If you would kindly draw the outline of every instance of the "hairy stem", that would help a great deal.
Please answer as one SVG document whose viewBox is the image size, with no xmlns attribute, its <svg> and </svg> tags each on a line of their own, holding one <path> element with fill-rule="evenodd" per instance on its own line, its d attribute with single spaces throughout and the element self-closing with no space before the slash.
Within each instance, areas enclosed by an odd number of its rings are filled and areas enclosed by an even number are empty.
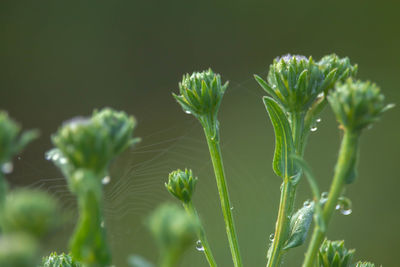
<svg viewBox="0 0 400 267">
<path fill-rule="evenodd" d="M 206 237 L 205 231 L 201 223 L 197 234 L 200 241 L 201 241 L 202 247 L 203 245 L 205 255 L 210 267 L 216 267 L 217 265 L 214 258 L 212 253 L 211 248 Z M 196 210 L 191 201 L 189 203 L 185 203 L 183 204 L 185 209 L 188 214 L 197 220 L 200 221 L 198 214 Z"/>
<path fill-rule="evenodd" d="M 227 185 L 226 186 L 225 174 L 222 159 L 219 141 L 219 134 L 217 129 L 212 130 L 207 127 L 204 128 L 207 141 L 214 170 L 219 194 L 220 198 L 221 206 L 226 227 L 227 234 L 233 261 L 235 267 L 242 267 L 242 262 L 240 254 L 238 242 L 231 209 Z"/>
<path fill-rule="evenodd" d="M 348 177 L 354 167 L 354 160 L 358 152 L 358 143 L 359 135 L 360 134 L 346 131 L 345 132 L 341 145 L 337 164 L 335 170 L 335 172 L 328 196 L 328 199 L 323 209 L 323 219 L 326 228 L 329 222 L 337 204 L 338 199 L 342 193 Z M 322 231 L 317 224 L 314 228 L 313 234 L 303 262 L 303 267 L 313 267 L 315 263 L 318 251 L 325 237 L 325 231 Z"/>
</svg>

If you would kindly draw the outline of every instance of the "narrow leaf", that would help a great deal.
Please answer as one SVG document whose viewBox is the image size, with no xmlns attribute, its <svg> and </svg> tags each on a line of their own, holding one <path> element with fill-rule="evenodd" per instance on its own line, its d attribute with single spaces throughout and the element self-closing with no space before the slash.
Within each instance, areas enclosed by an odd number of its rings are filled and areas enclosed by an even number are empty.
<svg viewBox="0 0 400 267">
<path fill-rule="evenodd" d="M 275 134 L 275 150 L 273 162 L 273 168 L 276 174 L 282 178 L 287 177 L 291 177 L 297 174 L 298 170 L 297 166 L 295 166 L 293 159 L 291 159 L 290 155 L 295 153 L 295 147 L 294 147 L 290 125 L 282 109 L 272 98 L 268 97 L 264 97 L 263 100 L 274 128 Z"/>
</svg>

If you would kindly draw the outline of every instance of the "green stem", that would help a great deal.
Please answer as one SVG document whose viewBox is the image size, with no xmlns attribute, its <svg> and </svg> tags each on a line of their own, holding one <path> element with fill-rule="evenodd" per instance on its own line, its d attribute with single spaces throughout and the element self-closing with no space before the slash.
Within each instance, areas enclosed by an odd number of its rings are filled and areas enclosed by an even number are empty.
<svg viewBox="0 0 400 267">
<path fill-rule="evenodd" d="M 6 196 L 8 189 L 8 184 L 3 173 L 0 170 L 0 214 L 3 214 L 3 210 L 4 210 Z"/>
<path fill-rule="evenodd" d="M 335 172 L 328 196 L 328 199 L 323 209 L 323 220 L 325 224 L 325 227 L 327 227 L 337 204 L 338 199 L 342 193 L 346 183 L 346 179 L 351 175 L 353 175 L 353 170 L 358 151 L 358 146 L 359 134 L 357 133 L 345 131 L 345 133 L 341 145 L 337 164 L 335 170 Z M 325 231 L 323 231 L 317 226 L 315 226 L 307 252 L 303 263 L 303 267 L 313 267 L 315 263 L 318 251 L 325 237 Z"/>
<path fill-rule="evenodd" d="M 207 141 L 214 170 L 219 194 L 220 198 L 221 206 L 226 227 L 227 234 L 233 261 L 235 267 L 241 267 L 242 264 L 237 237 L 233 219 L 227 186 L 226 183 L 224 170 L 221 153 L 219 142 L 219 134 L 217 129 L 212 130 L 208 127 L 204 127 L 205 134 Z"/>
<path fill-rule="evenodd" d="M 170 250 L 166 250 L 161 253 L 160 263 L 159 266 L 162 267 L 174 267 L 178 266 L 178 263 L 180 258 L 181 252 L 180 254 L 177 250 L 171 249 Z"/>
<path fill-rule="evenodd" d="M 290 227 L 290 219 L 293 214 L 297 184 L 290 179 L 293 177 L 283 177 L 283 181 L 277 221 L 273 240 L 269 252 L 267 267 L 271 267 L 280 266 L 284 251 L 282 250 L 288 238 Z M 295 113 L 295 116 L 290 118 L 293 139 L 296 149 L 296 155 L 302 156 L 304 148 L 304 113 Z M 286 169 L 284 173 L 288 173 Z"/>
<path fill-rule="evenodd" d="M 202 246 L 203 246 L 205 255 L 210 267 L 216 267 L 217 265 L 213 256 L 210 245 L 209 244 L 205 234 L 205 230 L 200 222 L 200 227 L 198 233 L 197 232 L 198 237 L 201 242 Z M 196 210 L 191 201 L 189 203 L 185 203 L 183 204 L 185 209 L 188 214 L 197 220 L 200 221 L 198 214 Z"/>
<path fill-rule="evenodd" d="M 270 254 L 268 260 L 267 266 L 270 267 L 275 266 L 279 266 L 282 258 L 283 252 L 283 248 L 287 240 L 290 229 L 290 217 L 293 212 L 295 196 L 296 189 L 296 185 L 290 182 L 289 177 L 286 177 L 283 183 L 281 191 L 281 196 L 275 232 L 273 242 L 270 249 Z"/>
</svg>

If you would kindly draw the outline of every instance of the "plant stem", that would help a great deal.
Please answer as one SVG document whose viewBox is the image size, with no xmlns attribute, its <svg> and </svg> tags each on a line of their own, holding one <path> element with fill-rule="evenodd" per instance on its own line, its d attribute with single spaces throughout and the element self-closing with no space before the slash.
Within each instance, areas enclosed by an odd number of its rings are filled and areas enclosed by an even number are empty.
<svg viewBox="0 0 400 267">
<path fill-rule="evenodd" d="M 273 242 L 270 249 L 271 252 L 268 260 L 267 267 L 279 266 L 281 261 L 281 257 L 283 253 L 282 249 L 287 239 L 290 228 L 290 217 L 293 212 L 294 202 L 295 199 L 296 185 L 290 182 L 289 177 L 285 177 L 285 179 L 282 185 L 280 202 L 274 237 Z"/>
<path fill-rule="evenodd" d="M 0 217 L 3 213 L 3 212 L 5 204 L 6 196 L 8 189 L 8 184 L 3 173 L 0 170 Z"/>
<path fill-rule="evenodd" d="M 197 235 L 204 249 L 204 252 L 207 260 L 210 266 L 211 267 L 216 267 L 217 265 L 214 258 L 212 253 L 211 248 L 206 237 L 204 229 L 201 223 L 200 222 L 200 227 Z M 185 203 L 183 204 L 185 209 L 188 214 L 197 220 L 200 221 L 198 214 L 196 210 L 191 201 L 189 203 Z"/>
<path fill-rule="evenodd" d="M 159 267 L 174 267 L 178 266 L 179 259 L 180 253 L 179 254 L 176 250 L 172 249 L 173 250 L 167 250 L 162 252 L 161 255 Z"/>
<path fill-rule="evenodd" d="M 235 267 L 241 267 L 242 264 L 237 237 L 233 219 L 231 211 L 231 208 L 228 191 L 225 179 L 225 176 L 220 147 L 219 140 L 219 135 L 218 130 L 211 131 L 209 127 L 204 127 L 205 134 L 207 141 L 212 162 L 215 174 L 221 205 L 222 210 L 226 227 L 227 234 L 233 261 Z"/>
<path fill-rule="evenodd" d="M 278 214 L 274 236 L 271 247 L 270 248 L 267 266 L 268 267 L 280 266 L 281 261 L 284 251 L 282 251 L 286 241 L 287 241 L 290 228 L 290 220 L 293 213 L 297 183 L 294 183 L 291 179 L 292 177 L 285 175 L 281 189 L 281 195 Z M 290 118 L 293 139 L 296 149 L 296 154 L 302 156 L 304 148 L 304 113 L 294 113 L 295 116 Z M 286 169 L 284 173 L 288 173 Z"/>
<path fill-rule="evenodd" d="M 345 133 L 341 145 L 337 164 L 335 170 L 335 172 L 328 196 L 328 199 L 323 209 L 323 218 L 326 228 L 329 222 L 337 204 L 338 199 L 342 193 L 343 190 L 350 172 L 352 172 L 352 168 L 354 168 L 354 159 L 357 157 L 359 134 L 357 133 L 345 131 Z M 325 236 L 325 232 L 321 230 L 318 226 L 315 226 L 307 252 L 304 259 L 303 267 L 314 267 L 316 256 Z"/>
</svg>

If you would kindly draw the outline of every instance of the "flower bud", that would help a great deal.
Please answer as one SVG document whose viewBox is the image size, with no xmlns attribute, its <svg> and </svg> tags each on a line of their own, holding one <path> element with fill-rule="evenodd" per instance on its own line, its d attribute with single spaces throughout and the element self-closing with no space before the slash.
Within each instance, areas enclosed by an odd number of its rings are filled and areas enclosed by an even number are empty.
<svg viewBox="0 0 400 267">
<path fill-rule="evenodd" d="M 8 266 L 29 267 L 36 266 L 39 260 L 38 253 L 39 252 L 37 243 L 31 236 L 20 234 L 6 234 L 0 236 L 0 266 Z"/>
<path fill-rule="evenodd" d="M 2 165 L 10 161 L 13 156 L 18 153 L 29 143 L 34 139 L 38 138 L 38 132 L 33 130 L 21 133 L 21 128 L 16 122 L 9 118 L 8 113 L 0 111 L 0 164 Z"/>
<path fill-rule="evenodd" d="M 358 65 L 357 64 L 353 65 L 351 65 L 350 60 L 348 57 L 343 58 L 339 58 L 336 54 L 329 54 L 331 55 L 324 56 L 318 63 L 326 78 L 333 70 L 335 78 L 331 80 L 333 81 L 332 82 L 329 87 L 330 88 L 334 86 L 335 82 L 339 82 L 337 81 L 344 82 L 347 78 L 351 77 L 354 77 L 357 73 L 358 69 Z"/>
<path fill-rule="evenodd" d="M 215 74 L 211 69 L 201 72 L 195 72 L 191 75 L 187 74 L 183 76 L 182 82 L 179 83 L 179 87 L 180 95 L 173 94 L 174 97 L 186 113 L 190 113 L 199 118 L 199 116 L 210 116 L 215 119 L 217 115 L 222 98 L 228 86 L 228 81 L 224 84 L 221 83 L 221 79 L 219 74 Z"/>
<path fill-rule="evenodd" d="M 59 150 L 57 159 L 62 158 L 74 169 L 82 168 L 91 170 L 96 173 L 103 175 L 112 159 L 138 140 L 131 138 L 135 124 L 133 117 L 129 117 L 123 112 L 117 112 L 107 108 L 97 112 L 96 110 L 91 118 L 75 118 L 65 123 L 52 138 L 53 143 Z"/>
<path fill-rule="evenodd" d="M 192 195 L 196 185 L 197 181 L 197 177 L 193 177 L 192 171 L 185 169 L 185 171 L 179 170 L 174 171 L 169 174 L 168 183 L 165 183 L 167 190 L 174 196 L 185 203 L 191 202 Z"/>
<path fill-rule="evenodd" d="M 132 137 L 136 122 L 133 116 L 129 116 L 124 112 L 119 112 L 115 111 L 110 108 L 105 108 L 99 111 L 94 111 L 93 115 L 92 120 L 98 121 L 108 130 L 108 134 L 110 138 L 110 142 L 112 143 L 114 156 L 116 156 L 140 140 L 131 138 Z"/>
<path fill-rule="evenodd" d="M 1 222 L 2 226 L 2 230 L 6 233 L 22 232 L 37 238 L 43 237 L 56 228 L 59 224 L 58 204 L 56 200 L 45 192 L 34 190 L 19 189 L 13 191 L 7 195 L 4 212 Z"/>
<path fill-rule="evenodd" d="M 147 224 L 156 241 L 161 249 L 165 251 L 174 251 L 178 253 L 183 253 L 188 246 L 193 245 L 196 239 L 196 234 L 200 223 L 181 208 L 176 205 L 167 203 L 160 206 L 150 216 Z"/>
<path fill-rule="evenodd" d="M 68 254 L 63 253 L 58 255 L 55 251 L 48 256 L 43 258 L 41 267 L 81 267 L 81 264 L 78 263 L 73 261 L 70 255 Z"/>
<path fill-rule="evenodd" d="M 255 78 L 262 88 L 277 102 L 288 112 L 306 112 L 318 99 L 319 95 L 326 92 L 331 88 L 336 81 L 349 76 L 355 74 L 357 68 L 352 66 L 347 58 L 341 59 L 334 55 L 325 56 L 320 62 L 316 62 L 311 58 L 306 58 L 305 56 L 288 54 L 282 57 L 275 59 L 270 67 L 266 82 L 255 74 Z"/>
<path fill-rule="evenodd" d="M 344 246 L 344 241 L 333 241 L 325 240 L 321 246 L 319 252 L 319 256 L 318 258 L 319 262 L 318 266 L 325 267 L 337 266 L 338 267 L 350 267 L 352 262 L 355 251 L 354 249 L 348 251 Z"/>
<path fill-rule="evenodd" d="M 380 89 L 376 84 L 368 82 L 355 81 L 350 78 L 344 83 L 337 83 L 335 90 L 330 93 L 328 100 L 339 122 L 345 129 L 356 132 L 361 130 L 370 125 L 381 117 L 382 113 L 394 105 L 384 105 L 384 96 L 380 93 Z"/>
</svg>

